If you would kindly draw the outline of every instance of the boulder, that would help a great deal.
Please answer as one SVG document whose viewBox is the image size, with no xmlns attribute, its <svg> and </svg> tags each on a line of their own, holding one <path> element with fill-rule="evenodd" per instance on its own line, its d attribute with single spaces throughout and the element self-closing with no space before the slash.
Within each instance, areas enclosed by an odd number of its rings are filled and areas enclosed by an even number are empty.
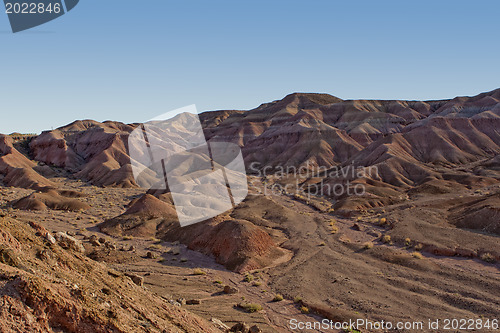
<svg viewBox="0 0 500 333">
<path fill-rule="evenodd" d="M 248 333 L 249 331 L 249 326 L 245 323 L 241 322 L 236 324 L 231 327 L 230 332 L 235 332 Z"/>
<path fill-rule="evenodd" d="M 187 300 L 186 303 L 188 305 L 197 305 L 201 304 L 201 300 L 197 299 L 190 299 L 192 300 Z"/>
<path fill-rule="evenodd" d="M 249 332 L 250 333 L 260 333 L 263 331 L 256 325 L 252 325 L 254 326 L 250 327 Z"/>
<path fill-rule="evenodd" d="M 233 287 L 226 285 L 223 290 L 225 294 L 235 294 L 239 292 L 239 289 L 235 287 Z"/>
<path fill-rule="evenodd" d="M 135 284 L 139 286 L 143 286 L 144 278 L 135 274 L 129 273 L 125 273 L 125 275 L 131 279 Z"/>
<path fill-rule="evenodd" d="M 230 327 L 225 324 L 220 320 L 216 318 L 211 318 L 210 320 L 214 325 L 215 327 L 224 332 L 226 332 L 230 330 Z"/>
<path fill-rule="evenodd" d="M 75 238 L 66 234 L 67 233 L 61 232 L 59 232 L 55 234 L 55 238 L 60 246 L 67 249 L 73 250 L 82 253 L 86 252 L 85 251 L 85 249 L 81 242 Z"/>
</svg>

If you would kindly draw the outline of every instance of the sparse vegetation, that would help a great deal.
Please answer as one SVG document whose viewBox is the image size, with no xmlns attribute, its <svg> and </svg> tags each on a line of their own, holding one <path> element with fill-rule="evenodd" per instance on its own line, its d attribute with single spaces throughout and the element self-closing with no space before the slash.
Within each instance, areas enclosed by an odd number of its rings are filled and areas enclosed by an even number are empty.
<svg viewBox="0 0 500 333">
<path fill-rule="evenodd" d="M 387 224 L 387 219 L 385 218 L 380 218 L 379 221 L 379 225 L 383 226 Z"/>
<path fill-rule="evenodd" d="M 416 251 L 421 251 L 423 248 L 423 244 L 420 243 L 416 245 L 415 248 Z"/>
<path fill-rule="evenodd" d="M 490 253 L 486 253 L 482 254 L 480 258 L 485 262 L 490 263 L 494 263 L 495 261 L 495 260 L 494 256 Z"/>
<path fill-rule="evenodd" d="M 331 234 L 335 234 L 338 233 L 339 229 L 337 226 L 332 226 L 331 229 Z"/>
<path fill-rule="evenodd" d="M 153 244 L 149 246 L 150 249 L 155 250 L 162 250 L 163 248 L 163 246 L 159 244 Z"/>
<path fill-rule="evenodd" d="M 307 314 L 311 311 L 308 310 L 310 309 L 305 306 L 302 306 L 300 309 L 301 313 L 306 314 Z"/>
<path fill-rule="evenodd" d="M 284 297 L 280 294 L 276 294 L 273 299 L 273 302 L 278 302 L 283 301 Z"/>
<path fill-rule="evenodd" d="M 245 310 L 250 313 L 258 312 L 262 310 L 263 309 L 262 305 L 261 305 L 257 303 L 246 303 L 242 304 L 238 304 L 238 308 L 239 307 Z"/>
<path fill-rule="evenodd" d="M 344 329 L 343 332 L 348 333 L 361 333 L 360 331 L 350 328 L 346 328 L 348 329 Z"/>
<path fill-rule="evenodd" d="M 298 303 L 302 302 L 302 297 L 298 296 L 297 295 L 294 299 L 294 303 Z"/>
<path fill-rule="evenodd" d="M 374 244 L 371 242 L 366 242 L 363 244 L 363 248 L 365 249 L 369 249 L 373 248 Z"/>
<path fill-rule="evenodd" d="M 405 241 L 405 246 L 409 247 L 410 245 L 411 247 L 411 239 L 410 238 L 406 238 Z"/>
<path fill-rule="evenodd" d="M 206 275 L 206 272 L 199 268 L 195 268 L 193 271 L 193 275 Z"/>
<path fill-rule="evenodd" d="M 222 284 L 224 283 L 220 280 L 216 280 L 215 279 L 214 284 Z"/>
<path fill-rule="evenodd" d="M 384 235 L 384 237 L 383 235 L 381 239 L 382 243 L 383 243 L 387 244 L 391 242 L 391 236 L 389 235 Z"/>
<path fill-rule="evenodd" d="M 246 275 L 245 273 L 244 281 L 247 282 L 251 282 L 256 278 L 251 274 L 247 273 Z"/>
<path fill-rule="evenodd" d="M 326 246 L 326 243 L 324 242 L 322 242 L 318 245 L 321 246 Z"/>
<path fill-rule="evenodd" d="M 414 252 L 413 251 L 412 256 L 417 259 L 422 259 L 424 258 L 422 254 L 419 252 Z"/>
<path fill-rule="evenodd" d="M 261 286 L 262 283 L 259 281 L 254 281 L 253 284 L 253 286 L 257 286 L 255 287 Z"/>
<path fill-rule="evenodd" d="M 186 262 L 189 260 L 186 258 L 182 258 L 181 257 L 180 262 Z"/>
</svg>

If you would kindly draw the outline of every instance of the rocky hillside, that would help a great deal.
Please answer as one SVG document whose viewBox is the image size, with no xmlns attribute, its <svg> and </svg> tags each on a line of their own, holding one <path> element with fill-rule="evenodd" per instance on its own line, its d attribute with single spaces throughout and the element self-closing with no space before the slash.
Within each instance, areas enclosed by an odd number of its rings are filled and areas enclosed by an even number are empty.
<svg viewBox="0 0 500 333">
<path fill-rule="evenodd" d="M 25 223 L 4 212 L 0 220 L 0 311 L 0 332 L 7 332 L 140 332 L 221 332 L 209 323 L 141 287 L 143 277 L 127 276 L 85 256 L 85 248 L 80 241 L 62 232 L 53 234 L 35 222 Z"/>
</svg>

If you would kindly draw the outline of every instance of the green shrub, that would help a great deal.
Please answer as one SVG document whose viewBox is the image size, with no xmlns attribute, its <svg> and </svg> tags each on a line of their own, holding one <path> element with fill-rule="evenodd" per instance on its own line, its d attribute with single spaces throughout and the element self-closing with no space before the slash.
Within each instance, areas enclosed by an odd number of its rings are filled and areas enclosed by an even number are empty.
<svg viewBox="0 0 500 333">
<path fill-rule="evenodd" d="M 262 305 L 255 303 L 246 303 L 242 304 L 237 305 L 250 313 L 258 312 L 262 310 L 263 309 Z"/>
<path fill-rule="evenodd" d="M 373 248 L 374 244 L 371 242 L 367 242 L 363 244 L 363 248 L 365 249 L 369 249 Z"/>
<path fill-rule="evenodd" d="M 255 278 L 254 276 L 248 273 L 246 275 L 245 273 L 244 281 L 246 282 L 250 282 L 254 280 Z"/>
<path fill-rule="evenodd" d="M 417 259 L 422 259 L 424 258 L 422 254 L 419 252 L 414 252 L 413 251 L 412 256 Z"/>
<path fill-rule="evenodd" d="M 494 256 L 490 253 L 485 253 L 481 255 L 481 260 L 482 260 L 488 263 L 494 263 L 495 261 L 495 260 Z"/>
<path fill-rule="evenodd" d="M 193 271 L 193 275 L 206 275 L 206 271 L 205 273 L 202 269 L 198 268 L 195 268 Z"/>
</svg>

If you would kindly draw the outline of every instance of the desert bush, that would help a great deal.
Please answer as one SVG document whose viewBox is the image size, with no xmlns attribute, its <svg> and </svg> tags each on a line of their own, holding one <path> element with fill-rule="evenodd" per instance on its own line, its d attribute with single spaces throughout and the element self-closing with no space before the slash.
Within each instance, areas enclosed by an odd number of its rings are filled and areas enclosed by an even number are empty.
<svg viewBox="0 0 500 333">
<path fill-rule="evenodd" d="M 302 302 L 302 297 L 298 296 L 297 295 L 294 299 L 294 303 L 298 303 Z"/>
<path fill-rule="evenodd" d="M 246 303 L 242 304 L 237 305 L 250 313 L 258 312 L 262 310 L 263 309 L 262 305 L 255 303 Z"/>
<path fill-rule="evenodd" d="M 301 313 L 306 314 L 310 313 L 309 312 L 309 309 L 307 307 L 303 306 L 300 308 Z"/>
<path fill-rule="evenodd" d="M 387 224 L 387 219 L 385 218 L 380 218 L 379 221 L 379 225 L 380 225 L 382 226 Z"/>
<path fill-rule="evenodd" d="M 366 242 L 363 244 L 363 248 L 365 249 L 369 249 L 373 248 L 374 244 L 371 242 Z"/>
<path fill-rule="evenodd" d="M 222 284 L 224 283 L 220 280 L 216 280 L 215 279 L 214 284 Z"/>
<path fill-rule="evenodd" d="M 391 242 L 391 238 L 390 235 L 384 235 L 385 236 L 382 236 L 381 240 L 383 243 L 387 243 L 386 244 Z"/>
<path fill-rule="evenodd" d="M 193 275 L 206 275 L 206 271 L 205 273 L 202 269 L 198 268 L 195 268 L 193 271 Z"/>
<path fill-rule="evenodd" d="M 149 248 L 155 250 L 162 250 L 163 248 L 163 246 L 159 244 L 152 244 L 154 245 L 150 245 Z"/>
<path fill-rule="evenodd" d="M 411 244 L 411 239 L 410 238 L 406 238 L 405 241 L 405 246 L 410 246 Z"/>
<path fill-rule="evenodd" d="M 416 251 L 421 251 L 423 248 L 423 244 L 420 243 L 416 245 L 415 248 Z"/>
<path fill-rule="evenodd" d="M 262 283 L 259 281 L 255 281 L 252 283 L 254 284 L 252 285 L 257 287 L 261 285 Z"/>
<path fill-rule="evenodd" d="M 337 226 L 332 226 L 331 229 L 331 234 L 335 234 L 338 233 L 339 229 Z"/>
<path fill-rule="evenodd" d="M 490 253 L 486 253 L 482 254 L 480 258 L 484 261 L 488 263 L 494 263 L 495 261 L 495 260 L 494 256 Z"/>
<path fill-rule="evenodd" d="M 245 273 L 244 281 L 247 282 L 251 282 L 256 278 L 251 274 L 247 273 L 246 275 Z"/>
<path fill-rule="evenodd" d="M 419 252 L 413 252 L 412 255 L 414 258 L 419 259 L 423 259 L 423 255 Z"/>
<path fill-rule="evenodd" d="M 318 245 L 321 246 L 326 246 L 326 243 L 324 242 L 322 242 Z"/>
<path fill-rule="evenodd" d="M 273 302 L 278 302 L 283 301 L 284 298 L 283 297 L 281 294 L 276 294 L 273 299 Z"/>
</svg>

